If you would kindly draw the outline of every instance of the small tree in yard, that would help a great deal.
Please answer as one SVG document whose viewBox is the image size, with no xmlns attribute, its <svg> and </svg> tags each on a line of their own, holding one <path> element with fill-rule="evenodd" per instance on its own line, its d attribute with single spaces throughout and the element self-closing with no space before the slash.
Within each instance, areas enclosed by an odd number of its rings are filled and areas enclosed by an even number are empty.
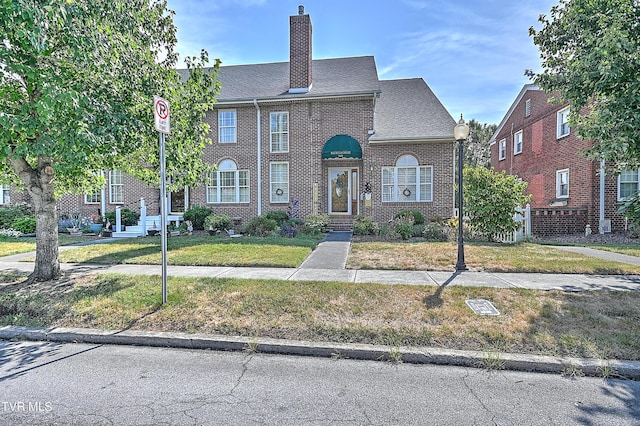
<svg viewBox="0 0 640 426">
<path fill-rule="evenodd" d="M 174 188 L 197 183 L 206 167 L 201 159 L 209 128 L 202 120 L 213 104 L 218 87 L 216 80 L 217 63 L 210 71 L 204 68 L 208 58 L 204 50 L 198 58 L 186 58 L 188 71 L 181 75 L 175 68 L 177 56 L 173 49 L 177 41 L 172 12 L 164 0 L 1 0 L 0 8 L 0 181 L 24 187 L 30 196 L 35 211 L 37 241 L 35 269 L 29 280 L 44 281 L 57 278 L 59 274 L 56 198 L 66 192 L 91 193 L 103 186 L 104 181 L 99 172 L 106 169 L 117 169 L 159 187 L 158 137 L 153 125 L 153 95 L 160 95 L 171 104 L 171 135 L 167 142 L 167 174 Z"/>
<path fill-rule="evenodd" d="M 527 183 L 522 181 L 516 176 L 511 175 L 507 176 L 504 172 L 498 173 L 484 167 L 465 168 L 463 172 L 464 176 L 463 188 L 464 202 L 464 213 L 468 218 L 469 224 L 474 231 L 492 241 L 496 234 L 512 232 L 520 225 L 513 219 L 517 208 L 526 203 L 532 197 L 523 194 L 527 187 Z"/>
</svg>

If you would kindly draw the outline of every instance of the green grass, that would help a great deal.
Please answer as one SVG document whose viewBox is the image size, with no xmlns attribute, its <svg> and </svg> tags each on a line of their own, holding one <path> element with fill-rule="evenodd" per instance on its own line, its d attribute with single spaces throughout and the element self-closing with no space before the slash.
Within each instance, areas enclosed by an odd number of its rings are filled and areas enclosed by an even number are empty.
<svg viewBox="0 0 640 426">
<path fill-rule="evenodd" d="M 621 263 L 604 260 L 556 249 L 552 246 L 527 243 L 521 243 L 513 245 L 484 243 L 465 243 L 465 258 L 467 266 L 472 270 L 479 271 L 504 272 L 569 273 L 602 274 L 640 274 L 640 267 Z M 346 267 L 354 269 L 436 270 L 449 271 L 453 269 L 457 256 L 457 245 L 451 242 L 441 243 L 426 242 L 408 243 L 386 242 L 353 243 Z"/>
<path fill-rule="evenodd" d="M 234 239 L 217 237 L 189 237 L 169 238 L 167 261 L 170 265 L 236 266 L 298 267 L 322 238 L 322 236 L 312 237 L 306 236 L 292 239 L 276 237 L 264 238 L 243 237 Z M 78 262 L 102 264 L 161 264 L 160 237 L 142 238 L 121 240 L 71 249 L 60 254 L 60 262 Z"/>
<path fill-rule="evenodd" d="M 36 246 L 35 239 L 0 237 L 0 257 L 30 252 L 35 250 Z"/>
<path fill-rule="evenodd" d="M 161 305 L 161 279 L 157 276 L 126 276 L 109 274 L 84 277 L 72 287 L 45 289 L 36 285 L 29 288 L 0 290 L 0 323 L 17 325 L 90 327 L 116 330 L 125 329 L 220 334 L 336 342 L 384 344 L 394 348 L 402 346 L 433 346 L 495 353 L 508 352 L 563 356 L 640 360 L 640 336 L 636 330 L 640 315 L 640 292 L 600 292 L 566 293 L 555 291 L 461 287 L 442 288 L 417 286 L 242 279 L 168 278 L 168 304 Z M 477 316 L 466 306 L 465 299 L 490 299 L 501 313 L 499 317 Z"/>
</svg>

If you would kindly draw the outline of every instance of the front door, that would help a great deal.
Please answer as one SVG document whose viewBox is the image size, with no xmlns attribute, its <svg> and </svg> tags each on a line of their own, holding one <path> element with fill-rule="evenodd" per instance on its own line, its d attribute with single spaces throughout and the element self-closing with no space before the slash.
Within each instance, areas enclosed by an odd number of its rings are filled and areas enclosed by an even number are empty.
<svg viewBox="0 0 640 426">
<path fill-rule="evenodd" d="M 329 168 L 328 186 L 329 214 L 338 215 L 352 215 L 358 213 L 358 168 Z"/>
<path fill-rule="evenodd" d="M 185 213 L 185 190 L 181 188 L 181 190 L 169 193 L 170 201 L 170 212 L 175 213 Z"/>
</svg>

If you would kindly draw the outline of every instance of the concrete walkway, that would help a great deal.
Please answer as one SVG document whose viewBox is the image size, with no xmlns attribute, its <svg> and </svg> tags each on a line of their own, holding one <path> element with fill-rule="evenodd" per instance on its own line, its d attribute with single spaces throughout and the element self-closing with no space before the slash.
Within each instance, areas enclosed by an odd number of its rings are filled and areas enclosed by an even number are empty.
<svg viewBox="0 0 640 426">
<path fill-rule="evenodd" d="M 352 231 L 331 231 L 325 238 L 307 258 L 300 266 L 301 269 L 317 269 L 340 270 L 345 269 L 346 263 L 348 257 L 352 235 Z"/>
</svg>

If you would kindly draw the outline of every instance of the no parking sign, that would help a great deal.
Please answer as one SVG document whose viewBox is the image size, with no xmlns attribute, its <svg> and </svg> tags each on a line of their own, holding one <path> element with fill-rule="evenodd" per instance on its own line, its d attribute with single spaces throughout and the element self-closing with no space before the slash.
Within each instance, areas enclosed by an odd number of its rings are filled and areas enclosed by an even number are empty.
<svg viewBox="0 0 640 426">
<path fill-rule="evenodd" d="M 166 134 L 170 134 L 170 119 L 169 121 L 170 110 L 168 101 L 158 96 L 154 96 L 154 107 L 155 129 L 159 132 Z"/>
</svg>

